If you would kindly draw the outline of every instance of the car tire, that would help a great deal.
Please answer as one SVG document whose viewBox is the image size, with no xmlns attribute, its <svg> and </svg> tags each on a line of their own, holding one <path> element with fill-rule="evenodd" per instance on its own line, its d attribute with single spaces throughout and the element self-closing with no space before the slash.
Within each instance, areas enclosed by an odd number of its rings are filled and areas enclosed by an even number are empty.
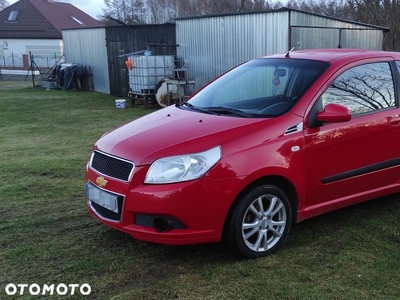
<svg viewBox="0 0 400 300">
<path fill-rule="evenodd" d="M 257 258 L 266 256 L 275 252 L 280 249 L 291 227 L 292 215 L 291 207 L 288 198 L 281 188 L 273 185 L 262 185 L 254 188 L 239 197 L 233 206 L 229 213 L 225 227 L 224 238 L 227 245 L 234 251 L 247 258 Z"/>
</svg>

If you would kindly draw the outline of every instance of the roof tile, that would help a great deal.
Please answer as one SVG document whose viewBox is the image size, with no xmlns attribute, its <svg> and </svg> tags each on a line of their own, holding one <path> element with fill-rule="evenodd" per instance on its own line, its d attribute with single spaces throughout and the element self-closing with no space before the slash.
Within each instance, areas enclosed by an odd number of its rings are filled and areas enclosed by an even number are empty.
<svg viewBox="0 0 400 300">
<path fill-rule="evenodd" d="M 0 38 L 17 38 L 21 39 L 25 38 L 36 39 L 61 39 L 62 35 L 61 30 L 65 29 L 78 28 L 103 27 L 104 25 L 69 3 L 56 2 L 45 0 L 21 0 L 0 11 Z M 10 12 L 17 10 L 19 11 L 16 21 L 7 21 Z M 75 20 L 80 20 L 81 24 Z"/>
</svg>

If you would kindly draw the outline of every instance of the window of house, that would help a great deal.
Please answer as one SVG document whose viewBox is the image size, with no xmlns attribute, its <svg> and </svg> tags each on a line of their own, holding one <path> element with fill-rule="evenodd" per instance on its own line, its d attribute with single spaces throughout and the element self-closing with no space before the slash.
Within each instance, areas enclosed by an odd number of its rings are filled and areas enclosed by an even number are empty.
<svg viewBox="0 0 400 300">
<path fill-rule="evenodd" d="M 334 80 L 322 96 L 323 107 L 329 103 L 333 103 L 340 104 L 347 107 L 351 111 L 352 115 L 357 115 L 373 111 L 395 106 L 395 99 L 394 86 L 391 69 L 388 62 L 380 62 L 361 65 L 350 69 L 341 74 L 338 78 Z"/>
<path fill-rule="evenodd" d="M 7 50 L 8 48 L 8 42 L 7 41 L 3 41 L 3 49 Z"/>
<path fill-rule="evenodd" d="M 16 21 L 19 13 L 19 11 L 11 11 L 9 14 L 7 21 Z"/>
<path fill-rule="evenodd" d="M 85 24 L 76 18 L 72 16 L 70 17 L 79 24 L 82 25 L 83 25 Z"/>
</svg>

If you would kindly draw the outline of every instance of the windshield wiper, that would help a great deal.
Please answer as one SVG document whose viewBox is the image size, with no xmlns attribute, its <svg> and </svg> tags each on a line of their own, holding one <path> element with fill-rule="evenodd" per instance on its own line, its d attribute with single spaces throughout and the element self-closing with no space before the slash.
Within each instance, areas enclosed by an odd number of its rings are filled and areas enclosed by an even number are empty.
<svg viewBox="0 0 400 300">
<path fill-rule="evenodd" d="M 244 112 L 238 109 L 231 108 L 227 107 L 225 107 L 219 106 L 221 107 L 207 107 L 203 108 L 206 109 L 215 113 L 219 114 L 234 115 L 248 118 L 252 116 L 251 114 L 247 113 Z"/>
<path fill-rule="evenodd" d="M 180 104 L 175 105 L 178 107 L 183 107 L 188 108 L 192 110 L 204 113 L 218 115 L 233 115 L 247 118 L 253 116 L 238 109 L 231 108 L 219 106 L 220 107 L 198 107 L 188 102 L 184 102 Z"/>
<path fill-rule="evenodd" d="M 208 114 L 216 114 L 207 109 L 199 107 L 197 107 L 192 104 L 188 102 L 182 102 L 184 103 L 177 104 L 176 107 L 183 107 L 188 108 L 192 110 Z"/>
</svg>

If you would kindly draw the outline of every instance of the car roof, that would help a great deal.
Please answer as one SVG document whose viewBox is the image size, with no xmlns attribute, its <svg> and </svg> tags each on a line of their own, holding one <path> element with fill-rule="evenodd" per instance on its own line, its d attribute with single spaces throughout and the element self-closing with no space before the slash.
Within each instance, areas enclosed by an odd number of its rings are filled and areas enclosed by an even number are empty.
<svg viewBox="0 0 400 300">
<path fill-rule="evenodd" d="M 400 59 L 400 52 L 393 52 L 378 50 L 358 49 L 354 49 L 335 48 L 331 49 L 317 49 L 292 51 L 289 54 L 285 53 L 276 54 L 268 56 L 265 56 L 265 58 L 284 58 L 303 59 L 307 59 L 323 61 L 330 62 L 341 59 L 346 59 L 355 60 L 368 58 L 391 57 L 395 59 Z"/>
</svg>

